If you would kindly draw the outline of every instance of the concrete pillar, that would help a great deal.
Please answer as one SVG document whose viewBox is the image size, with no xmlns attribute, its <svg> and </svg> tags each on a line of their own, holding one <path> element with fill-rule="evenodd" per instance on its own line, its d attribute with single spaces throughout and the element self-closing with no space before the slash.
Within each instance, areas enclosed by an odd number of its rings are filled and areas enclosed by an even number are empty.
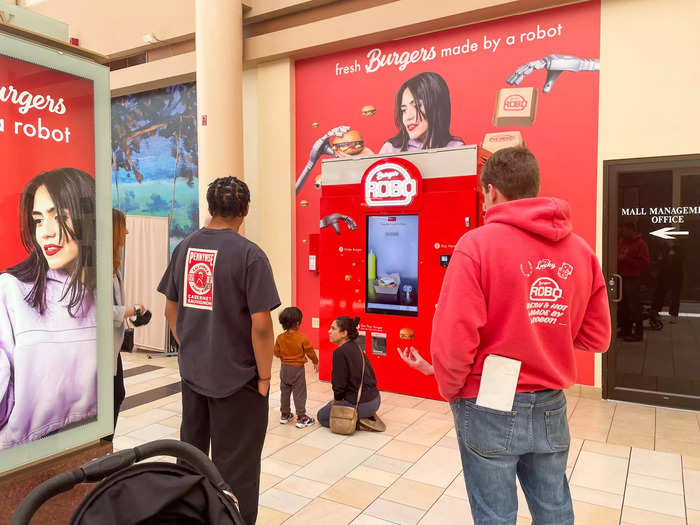
<svg viewBox="0 0 700 525">
<path fill-rule="evenodd" d="M 242 0 L 195 0 L 196 35 L 196 66 L 198 129 L 199 213 L 200 227 L 209 218 L 206 199 L 208 184 L 220 176 L 234 176 L 243 179 L 242 72 L 243 37 L 242 32 Z"/>
</svg>

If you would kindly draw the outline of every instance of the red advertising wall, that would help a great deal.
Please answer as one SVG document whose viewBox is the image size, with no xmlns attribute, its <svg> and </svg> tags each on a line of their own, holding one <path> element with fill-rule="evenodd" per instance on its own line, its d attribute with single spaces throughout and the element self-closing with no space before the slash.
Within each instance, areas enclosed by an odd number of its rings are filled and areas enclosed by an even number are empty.
<svg viewBox="0 0 700 525">
<path fill-rule="evenodd" d="M 2 215 L 0 222 L 0 268 L 4 269 L 27 257 L 20 241 L 18 223 L 18 206 L 19 196 L 26 183 L 34 176 L 44 171 L 64 167 L 73 167 L 94 175 L 95 168 L 94 147 L 94 109 L 92 81 L 0 55 L 0 157 L 2 161 L 0 192 L 0 208 Z M 54 103 L 48 103 L 49 96 Z"/>
<path fill-rule="evenodd" d="M 596 181 L 598 107 L 598 67 L 600 32 L 600 2 L 593 1 L 347 51 L 296 62 L 296 180 L 304 172 L 314 144 L 332 128 L 345 125 L 362 133 L 366 147 L 376 153 L 397 130 L 394 120 L 396 94 L 402 83 L 421 72 L 436 72 L 447 82 L 451 107 L 450 133 L 468 144 L 482 144 L 487 133 L 518 132 L 539 161 L 541 173 L 541 194 L 565 199 L 571 203 L 574 228 L 593 248 L 595 244 Z M 319 316 L 319 273 L 309 270 L 309 247 L 316 244 L 313 234 L 319 234 L 320 190 L 316 180 L 320 178 L 322 159 L 330 156 L 321 154 L 296 194 L 297 287 L 296 304 L 304 313 L 303 330 L 318 349 L 320 337 L 327 337 L 327 326 L 312 328 L 311 319 Z M 530 117 L 508 126 L 493 120 L 499 94 L 502 99 L 510 93 L 501 89 L 534 88 L 536 101 L 528 100 Z M 581 353 L 578 357 L 578 383 L 594 384 L 594 355 Z M 377 110 L 374 115 L 363 115 L 361 109 L 369 104 Z"/>
</svg>

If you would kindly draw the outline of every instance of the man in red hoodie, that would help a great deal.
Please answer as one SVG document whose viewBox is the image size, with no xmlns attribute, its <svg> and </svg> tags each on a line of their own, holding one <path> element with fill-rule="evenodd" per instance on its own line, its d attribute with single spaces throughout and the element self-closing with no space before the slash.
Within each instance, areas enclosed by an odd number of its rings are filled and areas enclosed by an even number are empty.
<svg viewBox="0 0 700 525">
<path fill-rule="evenodd" d="M 595 254 L 582 238 L 572 233 L 568 203 L 554 198 L 536 198 L 539 190 L 539 168 L 533 154 L 525 148 L 506 148 L 495 153 L 486 164 L 480 176 L 486 212 L 485 225 L 465 234 L 457 244 L 445 277 L 433 323 L 431 349 L 436 378 L 441 394 L 451 403 L 474 524 L 515 524 L 517 515 L 516 474 L 519 479 L 535 524 L 573 524 L 573 509 L 565 471 L 570 441 L 564 390 L 576 380 L 575 349 L 603 353 L 610 345 L 610 314 L 603 275 Z M 509 396 L 494 393 L 492 378 L 498 387 L 507 390 L 508 378 L 496 375 L 484 380 L 486 392 L 480 392 L 485 359 L 492 354 L 521 362 L 514 374 Z M 477 395 L 496 397 L 511 410 L 487 408 L 484 401 L 476 402 Z M 496 356 L 488 362 L 504 362 Z"/>
</svg>

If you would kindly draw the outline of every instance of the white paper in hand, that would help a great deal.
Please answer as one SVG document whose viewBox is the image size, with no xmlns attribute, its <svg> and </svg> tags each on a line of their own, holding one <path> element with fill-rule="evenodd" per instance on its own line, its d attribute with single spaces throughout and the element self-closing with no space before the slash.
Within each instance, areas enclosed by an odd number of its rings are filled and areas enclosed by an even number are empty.
<svg viewBox="0 0 700 525">
<path fill-rule="evenodd" d="M 502 411 L 512 411 L 517 384 L 521 365 L 520 361 L 492 354 L 486 357 L 483 367 L 480 386 L 476 402 L 476 405 Z"/>
</svg>

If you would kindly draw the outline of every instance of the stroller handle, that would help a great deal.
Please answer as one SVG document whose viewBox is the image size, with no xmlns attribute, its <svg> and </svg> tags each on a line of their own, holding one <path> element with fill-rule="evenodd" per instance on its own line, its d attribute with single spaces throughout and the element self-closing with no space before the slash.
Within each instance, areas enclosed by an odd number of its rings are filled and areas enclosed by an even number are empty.
<svg viewBox="0 0 700 525">
<path fill-rule="evenodd" d="M 230 488 L 224 480 L 218 470 L 209 457 L 199 449 L 188 443 L 171 439 L 163 439 L 154 441 L 135 447 L 133 450 L 136 456 L 135 461 L 140 461 L 149 457 L 165 455 L 172 456 L 182 460 L 195 470 L 208 478 L 209 480 L 218 490 L 231 492 Z"/>
<path fill-rule="evenodd" d="M 20 504 L 10 520 L 9 525 L 28 525 L 36 511 L 47 501 L 54 496 L 73 489 L 77 484 L 97 482 L 137 462 L 151 457 L 165 455 L 176 457 L 207 478 L 219 490 L 231 493 L 230 487 L 226 484 L 221 475 L 207 455 L 192 445 L 172 439 L 164 439 L 150 442 L 132 449 L 127 449 L 93 460 L 76 470 L 60 474 L 45 481 L 36 487 L 32 491 Z"/>
</svg>

